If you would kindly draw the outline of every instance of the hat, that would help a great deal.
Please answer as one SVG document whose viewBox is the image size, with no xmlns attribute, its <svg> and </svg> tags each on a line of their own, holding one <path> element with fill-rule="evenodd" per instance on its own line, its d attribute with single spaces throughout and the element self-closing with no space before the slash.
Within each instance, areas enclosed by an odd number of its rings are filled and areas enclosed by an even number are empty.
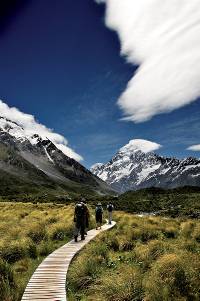
<svg viewBox="0 0 200 301">
<path fill-rule="evenodd" d="M 101 206 L 102 205 L 101 202 L 98 202 L 97 206 Z"/>
</svg>

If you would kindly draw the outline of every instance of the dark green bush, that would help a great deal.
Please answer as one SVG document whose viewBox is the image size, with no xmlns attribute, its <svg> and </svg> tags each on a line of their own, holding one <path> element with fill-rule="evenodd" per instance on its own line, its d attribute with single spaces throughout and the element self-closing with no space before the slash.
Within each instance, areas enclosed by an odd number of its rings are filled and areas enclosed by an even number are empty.
<svg viewBox="0 0 200 301">
<path fill-rule="evenodd" d="M 31 243 L 28 245 L 28 249 L 27 249 L 29 257 L 33 259 L 36 259 L 38 256 L 37 246 L 33 243 Z"/>
<path fill-rule="evenodd" d="M 4 246 L 1 251 L 1 255 L 2 259 L 6 261 L 11 264 L 12 263 L 14 263 L 19 260 L 24 258 L 26 255 L 26 250 L 24 246 L 25 245 L 20 245 L 20 243 L 12 243 L 12 244 Z"/>
<path fill-rule="evenodd" d="M 163 231 L 163 235 L 164 233 L 165 237 L 170 238 L 176 238 L 178 234 L 178 232 L 176 228 L 172 227 L 168 227 Z"/>
<path fill-rule="evenodd" d="M 27 236 L 32 239 L 33 242 L 37 244 L 41 242 L 43 240 L 47 238 L 47 233 L 45 227 L 41 225 L 37 225 L 28 232 Z"/>
<path fill-rule="evenodd" d="M 53 251 L 53 247 L 51 242 L 49 241 L 43 241 L 39 246 L 38 250 L 39 254 L 39 255 L 43 256 L 47 256 L 48 255 Z"/>
<path fill-rule="evenodd" d="M 0 300 L 4 301 L 5 300 L 12 300 L 8 298 L 10 298 L 11 292 L 15 287 L 13 272 L 9 264 L 1 259 L 0 260 Z"/>
</svg>

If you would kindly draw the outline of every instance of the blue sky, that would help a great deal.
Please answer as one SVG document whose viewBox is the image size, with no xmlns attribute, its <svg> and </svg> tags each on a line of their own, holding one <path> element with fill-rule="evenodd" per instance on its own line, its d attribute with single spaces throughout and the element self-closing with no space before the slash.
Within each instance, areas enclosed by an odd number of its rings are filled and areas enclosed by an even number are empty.
<svg viewBox="0 0 200 301">
<path fill-rule="evenodd" d="M 1 26 L 0 37 L 0 64 L 1 68 L 0 77 L 0 97 L 10 106 L 14 106 L 24 112 L 34 115 L 37 120 L 61 134 L 67 138 L 71 147 L 84 158 L 83 164 L 88 167 L 97 162 L 107 162 L 117 150 L 131 139 L 138 138 L 151 140 L 164 146 L 156 152 L 163 155 L 180 157 L 191 156 L 199 156 L 199 153 L 186 150 L 188 146 L 200 143 L 200 101 L 195 102 L 172 112 L 154 116 L 151 120 L 139 123 L 120 121 L 124 114 L 117 105 L 117 101 L 137 67 L 126 62 L 125 58 L 120 56 L 120 44 L 116 33 L 105 27 L 104 20 L 104 5 L 98 5 L 91 0 L 37 0 L 27 1 L 22 6 L 8 14 Z"/>
</svg>

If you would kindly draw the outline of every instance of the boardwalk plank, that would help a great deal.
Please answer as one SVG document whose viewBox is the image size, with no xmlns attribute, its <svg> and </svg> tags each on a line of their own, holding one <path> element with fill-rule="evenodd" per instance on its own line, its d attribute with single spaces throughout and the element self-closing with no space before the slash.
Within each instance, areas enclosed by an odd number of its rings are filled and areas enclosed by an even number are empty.
<svg viewBox="0 0 200 301">
<path fill-rule="evenodd" d="M 26 288 L 21 301 L 42 301 L 46 300 L 51 301 L 67 301 L 66 292 L 66 277 L 69 266 L 71 261 L 77 252 L 81 250 L 83 247 L 100 233 L 110 229 L 115 226 L 115 222 L 112 222 L 112 225 L 104 225 L 101 230 L 95 230 L 95 229 L 88 231 L 88 235 L 86 236 L 85 240 L 77 242 L 71 241 L 66 244 L 53 252 L 41 263 L 32 276 Z"/>
</svg>

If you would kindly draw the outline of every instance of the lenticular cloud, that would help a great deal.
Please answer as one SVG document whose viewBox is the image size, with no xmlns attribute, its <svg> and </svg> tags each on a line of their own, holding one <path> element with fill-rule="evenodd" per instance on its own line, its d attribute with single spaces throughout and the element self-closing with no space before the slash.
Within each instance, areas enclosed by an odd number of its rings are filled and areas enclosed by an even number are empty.
<svg viewBox="0 0 200 301">
<path fill-rule="evenodd" d="M 118 33 L 121 44 L 121 54 L 127 57 L 128 61 L 139 66 L 133 77 L 129 82 L 126 89 L 118 100 L 118 104 L 124 112 L 125 116 L 123 119 L 138 122 L 146 121 L 157 114 L 168 112 L 181 107 L 197 99 L 200 95 L 200 0 L 171 0 L 167 1 L 159 0 L 96 0 L 97 3 L 106 3 L 106 24 L 110 29 L 114 30 Z"/>
<path fill-rule="evenodd" d="M 152 152 L 156 150 L 157 150 L 163 146 L 159 144 L 148 140 L 140 139 L 132 139 L 134 140 L 130 140 L 129 143 L 121 148 L 120 151 L 125 151 L 126 153 L 130 151 L 136 150 L 140 150 L 145 153 Z"/>
</svg>

